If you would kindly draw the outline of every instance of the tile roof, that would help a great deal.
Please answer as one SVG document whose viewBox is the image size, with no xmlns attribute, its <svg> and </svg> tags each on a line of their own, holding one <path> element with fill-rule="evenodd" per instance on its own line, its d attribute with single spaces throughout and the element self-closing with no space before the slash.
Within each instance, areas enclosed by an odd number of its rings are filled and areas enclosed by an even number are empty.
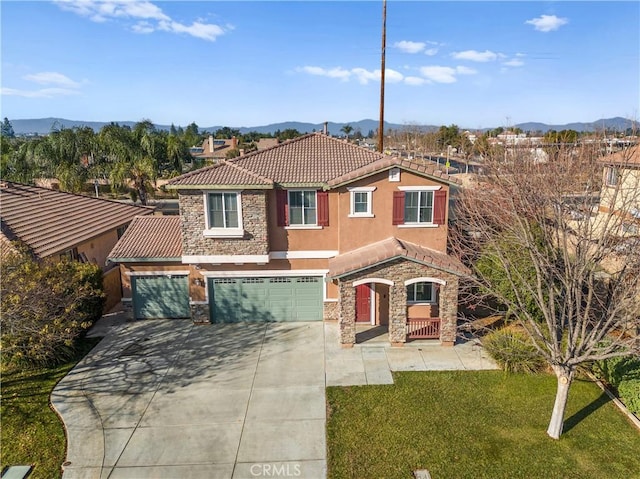
<svg viewBox="0 0 640 479">
<path fill-rule="evenodd" d="M 67 250 L 93 238 L 127 224 L 136 216 L 152 214 L 153 208 L 131 205 L 109 200 L 79 195 L 28 185 L 3 181 L 0 185 L 0 215 L 2 219 L 2 231 L 11 240 L 19 240 L 26 244 L 38 258 L 43 258 Z"/>
<path fill-rule="evenodd" d="M 620 151 L 604 157 L 599 160 L 602 163 L 610 165 L 615 165 L 624 167 L 627 166 L 631 168 L 640 167 L 640 145 L 636 145 L 631 148 Z"/>
<path fill-rule="evenodd" d="M 370 175 L 375 173 L 397 167 L 417 173 L 420 173 L 440 179 L 445 182 L 450 183 L 459 183 L 459 181 L 452 176 L 445 173 L 438 169 L 437 165 L 429 165 L 395 157 L 385 156 L 385 157 L 339 176 L 328 181 L 327 184 L 330 187 L 336 187 Z"/>
<path fill-rule="evenodd" d="M 396 258 L 404 258 L 415 261 L 458 275 L 469 275 L 469 270 L 453 256 L 393 237 L 372 244 L 340 255 L 329 260 L 329 277 L 341 277 Z"/>
<path fill-rule="evenodd" d="M 202 168 L 171 179 L 166 186 L 168 188 L 178 188 L 183 189 L 194 188 L 204 186 L 210 187 L 215 186 L 222 188 L 227 188 L 233 186 L 250 186 L 253 188 L 273 188 L 273 181 L 270 179 L 257 174 L 229 161 L 223 160 L 211 166 Z"/>
<path fill-rule="evenodd" d="M 143 261 L 158 260 L 180 260 L 182 253 L 181 220 L 180 216 L 146 216 L 135 218 L 109 254 L 108 259 L 114 262 L 132 261 L 137 260 Z"/>
</svg>

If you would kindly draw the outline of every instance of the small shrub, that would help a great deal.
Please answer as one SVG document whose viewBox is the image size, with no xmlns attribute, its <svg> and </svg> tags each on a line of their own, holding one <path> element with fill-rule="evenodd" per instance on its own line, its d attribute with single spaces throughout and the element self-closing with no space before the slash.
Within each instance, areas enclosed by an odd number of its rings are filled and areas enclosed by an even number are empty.
<svg viewBox="0 0 640 479">
<path fill-rule="evenodd" d="M 640 379 L 626 379 L 621 381 L 617 387 L 620 399 L 624 403 L 628 410 L 637 415 L 640 415 Z"/>
<path fill-rule="evenodd" d="M 640 379 L 640 358 L 632 356 L 627 356 L 623 357 L 615 357 L 595 362 L 593 369 L 595 375 L 609 384 L 616 387 L 624 380 L 633 379 Z"/>
<path fill-rule="evenodd" d="M 545 361 L 525 333 L 512 328 L 504 328 L 490 333 L 483 339 L 483 346 L 488 353 L 498 364 L 504 370 L 510 372 L 534 373 L 543 369 L 545 365 Z"/>
</svg>

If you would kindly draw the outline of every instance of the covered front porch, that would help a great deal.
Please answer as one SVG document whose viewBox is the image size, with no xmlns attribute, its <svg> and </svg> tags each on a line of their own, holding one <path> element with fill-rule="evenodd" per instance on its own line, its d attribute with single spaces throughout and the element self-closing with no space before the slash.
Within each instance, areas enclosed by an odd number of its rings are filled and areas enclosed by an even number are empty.
<svg viewBox="0 0 640 479">
<path fill-rule="evenodd" d="M 367 341 L 384 341 L 394 346 L 401 346 L 412 340 L 433 340 L 450 347 L 455 343 L 456 332 L 458 293 L 458 277 L 466 273 L 466 268 L 455 259 L 445 254 L 395 238 L 389 239 L 339 256 L 330 261 L 330 276 L 337 284 L 339 291 L 339 317 L 340 343 L 345 347 L 351 347 L 355 344 Z"/>
</svg>

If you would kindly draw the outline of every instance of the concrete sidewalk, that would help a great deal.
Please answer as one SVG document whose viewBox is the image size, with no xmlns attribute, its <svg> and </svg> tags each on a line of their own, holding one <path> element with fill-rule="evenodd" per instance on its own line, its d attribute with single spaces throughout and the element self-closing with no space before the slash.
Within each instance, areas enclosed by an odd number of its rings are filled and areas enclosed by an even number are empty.
<svg viewBox="0 0 640 479">
<path fill-rule="evenodd" d="M 327 386 L 348 386 L 352 385 L 393 384 L 392 371 L 465 370 L 499 369 L 498 367 L 475 339 L 459 342 L 454 347 L 444 347 L 432 341 L 415 341 L 406 343 L 404 347 L 391 347 L 388 342 L 365 342 L 348 349 L 343 349 L 339 343 L 339 327 L 337 322 L 325 322 L 325 332 L 326 382 Z"/>
</svg>

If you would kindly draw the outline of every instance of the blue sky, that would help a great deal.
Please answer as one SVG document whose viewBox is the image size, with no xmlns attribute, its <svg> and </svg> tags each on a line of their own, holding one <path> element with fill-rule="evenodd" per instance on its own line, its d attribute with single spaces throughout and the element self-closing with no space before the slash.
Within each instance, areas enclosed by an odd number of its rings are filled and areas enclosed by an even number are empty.
<svg viewBox="0 0 640 479">
<path fill-rule="evenodd" d="M 382 1 L 297 1 L 224 2 L 212 1 L 1 1 L 1 116 L 13 119 L 56 117 L 87 121 L 136 121 L 147 118 L 157 124 L 255 126 L 284 121 L 345 122 L 379 118 Z M 387 0 L 385 121 L 404 124 L 458 125 L 469 129 L 504 126 L 530 121 L 558 124 L 618 116 L 640 119 L 640 3 L 636 1 L 484 2 Z"/>
</svg>

